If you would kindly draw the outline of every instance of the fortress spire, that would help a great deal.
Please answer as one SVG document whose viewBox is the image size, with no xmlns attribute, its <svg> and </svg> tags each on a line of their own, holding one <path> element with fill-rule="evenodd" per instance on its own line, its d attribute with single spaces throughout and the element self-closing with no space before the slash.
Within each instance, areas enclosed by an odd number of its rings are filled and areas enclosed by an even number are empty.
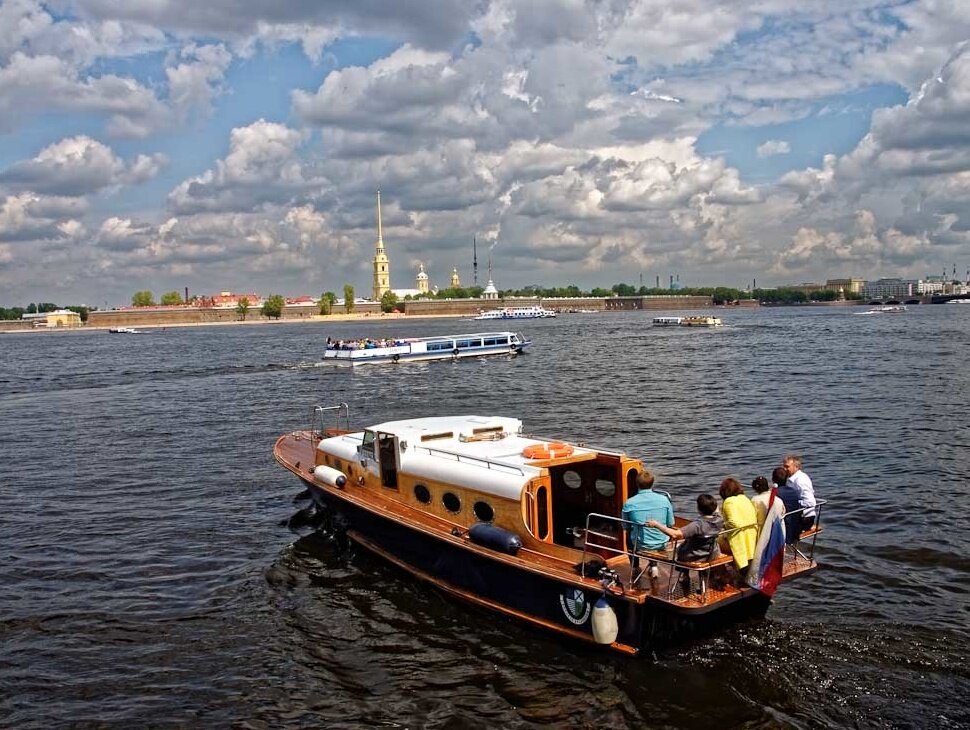
<svg viewBox="0 0 970 730">
<path fill-rule="evenodd" d="M 377 235 L 376 250 L 373 262 L 373 301 L 380 301 L 384 294 L 390 290 L 389 271 L 389 260 L 385 251 L 382 233 L 382 222 L 380 190 L 377 190 Z"/>
</svg>

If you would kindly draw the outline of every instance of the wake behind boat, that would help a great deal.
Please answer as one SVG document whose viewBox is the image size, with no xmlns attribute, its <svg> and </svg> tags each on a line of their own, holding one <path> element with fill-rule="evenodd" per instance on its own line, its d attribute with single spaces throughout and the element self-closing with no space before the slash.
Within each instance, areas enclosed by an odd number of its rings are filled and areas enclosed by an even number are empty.
<svg viewBox="0 0 970 730">
<path fill-rule="evenodd" d="M 323 361 L 330 363 L 349 365 L 456 359 L 496 355 L 520 354 L 532 343 L 521 334 L 509 331 L 498 332 L 474 333 L 433 337 L 392 340 L 370 339 L 339 341 L 329 340 Z"/>
<path fill-rule="evenodd" d="M 643 470 L 642 461 L 620 452 L 525 435 L 520 419 L 477 415 L 414 418 L 377 424 L 361 430 L 350 430 L 348 405 L 313 407 L 309 429 L 281 435 L 274 448 L 275 459 L 307 485 L 326 527 L 342 531 L 356 543 L 448 595 L 571 639 L 604 645 L 630 655 L 767 611 L 773 587 L 756 589 L 726 574 L 732 557 L 715 554 L 713 539 L 707 558 L 679 562 L 676 549 L 659 552 L 640 550 L 626 538 L 634 524 L 622 518 L 622 504 L 637 492 L 637 474 Z M 812 573 L 818 566 L 813 556 L 818 525 L 801 534 L 801 544 L 784 546 L 783 508 L 769 507 L 772 525 L 759 566 L 782 582 Z M 336 414 L 336 428 L 324 428 L 323 417 Z M 755 525 L 720 532 L 722 538 Z M 677 515 L 675 525 L 684 527 L 689 520 Z"/>
<path fill-rule="evenodd" d="M 864 312 L 858 314 L 865 314 L 869 315 L 874 314 L 895 314 L 904 313 L 907 311 L 907 307 L 903 305 L 885 305 L 874 307 Z"/>
</svg>

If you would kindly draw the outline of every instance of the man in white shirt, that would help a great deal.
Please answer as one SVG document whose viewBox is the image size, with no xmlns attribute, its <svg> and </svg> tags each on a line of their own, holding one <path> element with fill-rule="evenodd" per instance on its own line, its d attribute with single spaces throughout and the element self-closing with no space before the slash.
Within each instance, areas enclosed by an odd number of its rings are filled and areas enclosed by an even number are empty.
<svg viewBox="0 0 970 730">
<path fill-rule="evenodd" d="M 801 457 L 793 454 L 789 454 L 784 457 L 783 463 L 788 475 L 784 490 L 779 491 L 788 510 L 797 509 L 802 509 L 800 517 L 801 522 L 800 527 L 802 531 L 810 529 L 815 524 L 816 512 L 816 500 L 812 480 L 801 468 L 802 464 Z"/>
</svg>

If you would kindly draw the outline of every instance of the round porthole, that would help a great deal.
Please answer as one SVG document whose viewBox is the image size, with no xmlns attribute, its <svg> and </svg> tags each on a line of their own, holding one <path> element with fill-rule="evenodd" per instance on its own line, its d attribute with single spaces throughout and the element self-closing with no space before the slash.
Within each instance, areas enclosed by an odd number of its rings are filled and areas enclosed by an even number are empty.
<svg viewBox="0 0 970 730">
<path fill-rule="evenodd" d="M 423 504 L 428 504 L 431 500 L 431 495 L 429 490 L 424 484 L 417 484 L 414 488 L 414 494 L 416 499 Z"/>
<path fill-rule="evenodd" d="M 573 470 L 568 470 L 562 474 L 562 479 L 566 486 L 572 489 L 578 489 L 582 484 L 582 478 L 580 474 Z"/>
<path fill-rule="evenodd" d="M 491 522 L 494 518 L 494 510 L 488 502 L 479 501 L 474 503 L 473 510 L 476 518 L 482 522 Z"/>
<path fill-rule="evenodd" d="M 614 482 L 606 479 L 597 479 L 595 483 L 595 489 L 601 496 L 610 497 L 614 495 L 616 491 L 616 486 Z"/>
<path fill-rule="evenodd" d="M 461 509 L 461 502 L 459 497 L 453 493 L 447 491 L 442 497 L 442 503 L 447 510 L 453 513 L 458 513 Z"/>
</svg>

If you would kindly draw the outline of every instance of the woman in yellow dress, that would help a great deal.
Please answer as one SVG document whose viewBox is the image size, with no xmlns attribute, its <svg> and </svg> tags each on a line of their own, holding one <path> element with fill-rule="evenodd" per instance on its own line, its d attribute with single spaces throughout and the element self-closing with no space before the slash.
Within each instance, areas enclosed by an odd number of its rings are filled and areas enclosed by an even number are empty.
<svg viewBox="0 0 970 730">
<path fill-rule="evenodd" d="M 732 555 L 739 571 L 744 575 L 754 554 L 757 538 L 757 512 L 751 500 L 744 494 L 744 490 L 739 481 L 733 478 L 726 478 L 722 482 L 718 491 L 723 501 L 721 509 L 725 530 L 734 530 L 722 538 L 722 549 Z"/>
</svg>

